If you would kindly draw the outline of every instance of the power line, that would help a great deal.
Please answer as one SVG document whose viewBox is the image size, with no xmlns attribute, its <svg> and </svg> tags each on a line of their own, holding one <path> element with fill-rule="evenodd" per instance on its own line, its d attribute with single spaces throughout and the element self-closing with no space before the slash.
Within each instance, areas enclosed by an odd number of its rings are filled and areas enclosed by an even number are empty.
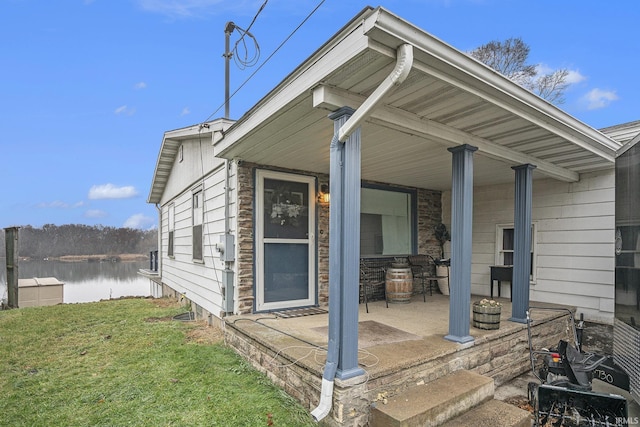
<svg viewBox="0 0 640 427">
<path fill-rule="evenodd" d="M 250 30 L 260 14 L 264 10 L 269 0 L 265 0 L 257 12 L 246 30 L 233 23 L 233 27 L 243 34 L 241 36 L 236 42 L 233 49 L 232 49 L 234 61 L 238 67 L 242 70 L 248 67 L 252 67 L 258 62 L 260 55 L 260 50 L 259 45 L 255 37 L 250 32 Z M 245 38 L 247 35 L 254 41 L 255 53 L 251 59 L 247 59 L 248 54 L 248 50 Z M 238 50 L 240 43 L 244 46 L 245 58 L 241 60 Z"/>
<path fill-rule="evenodd" d="M 231 94 L 230 98 L 236 95 L 255 75 L 263 66 L 267 64 L 270 60 L 289 40 L 315 13 L 322 5 L 326 0 L 321 0 L 316 6 L 301 22 L 280 44 L 250 76 Z M 223 103 L 201 123 L 205 123 L 208 121 L 224 107 L 225 103 Z M 266 0 L 265 2 L 256 15 L 255 19 L 267 2 Z M 253 23 L 253 20 L 249 27 L 250 28 Z"/>
</svg>

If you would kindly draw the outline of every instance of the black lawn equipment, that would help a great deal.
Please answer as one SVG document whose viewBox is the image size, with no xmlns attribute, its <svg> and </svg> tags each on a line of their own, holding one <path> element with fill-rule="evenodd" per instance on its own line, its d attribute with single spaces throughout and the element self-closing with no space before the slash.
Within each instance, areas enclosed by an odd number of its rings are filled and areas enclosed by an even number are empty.
<svg viewBox="0 0 640 427">
<path fill-rule="evenodd" d="M 577 326 L 572 312 L 567 309 L 531 307 L 527 314 L 527 326 L 530 357 L 532 370 L 540 383 L 531 382 L 528 386 L 529 401 L 534 411 L 534 426 L 572 427 L 593 426 L 626 426 L 628 421 L 627 400 L 620 395 L 596 392 L 592 390 L 592 381 L 594 377 L 624 390 L 629 390 L 629 377 L 613 361 L 611 356 L 583 352 L 581 342 L 584 322 L 581 320 Z M 532 325 L 535 321 L 532 317 L 532 313 L 545 310 L 562 311 L 566 315 L 559 318 L 567 322 L 567 340 L 560 340 L 556 347 L 535 349 L 532 334 Z"/>
</svg>

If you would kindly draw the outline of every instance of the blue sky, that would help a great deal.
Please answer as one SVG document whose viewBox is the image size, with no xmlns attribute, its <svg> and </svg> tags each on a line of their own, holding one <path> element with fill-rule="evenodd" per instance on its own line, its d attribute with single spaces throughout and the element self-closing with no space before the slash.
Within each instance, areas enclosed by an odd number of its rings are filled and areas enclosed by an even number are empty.
<svg viewBox="0 0 640 427">
<path fill-rule="evenodd" d="M 0 159 L 0 228 L 16 225 L 81 224 L 150 229 L 157 224 L 156 208 L 146 203 L 163 132 L 224 116 L 224 27 L 229 20 L 246 30 L 265 0 L 0 0 Z M 530 61 L 544 68 L 568 68 L 572 83 L 561 108 L 596 129 L 640 119 L 640 39 L 636 33 L 640 15 L 640 2 L 630 1 L 553 0 L 523 1 L 478 0 L 390 0 L 369 4 L 382 6 L 464 52 L 492 40 L 520 37 L 531 46 Z M 367 5 L 364 1 L 327 0 L 231 100 L 231 118 L 238 118 Z M 251 28 L 262 52 L 257 65 L 262 64 L 322 0 L 269 0 Z M 240 69 L 231 63 L 231 92 L 235 91 L 258 67 Z M 238 32 L 232 33 L 231 43 L 238 39 Z"/>
</svg>

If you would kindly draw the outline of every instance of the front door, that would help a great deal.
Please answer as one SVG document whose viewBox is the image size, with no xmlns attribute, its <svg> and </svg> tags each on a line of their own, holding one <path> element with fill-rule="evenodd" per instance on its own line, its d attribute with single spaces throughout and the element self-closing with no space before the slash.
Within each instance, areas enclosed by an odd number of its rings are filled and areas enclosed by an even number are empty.
<svg viewBox="0 0 640 427">
<path fill-rule="evenodd" d="M 315 288 L 315 178 L 311 177 L 272 171 L 258 170 L 256 174 L 256 209 L 255 213 L 256 229 L 256 310 L 261 311 L 314 305 L 316 301 Z"/>
</svg>

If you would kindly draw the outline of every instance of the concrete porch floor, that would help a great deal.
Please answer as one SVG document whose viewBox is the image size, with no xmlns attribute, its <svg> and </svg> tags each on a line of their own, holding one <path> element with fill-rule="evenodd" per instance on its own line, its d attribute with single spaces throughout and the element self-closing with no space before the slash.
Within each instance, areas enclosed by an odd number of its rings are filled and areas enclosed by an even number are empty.
<svg viewBox="0 0 640 427">
<path fill-rule="evenodd" d="M 413 296 L 410 304 L 390 304 L 387 309 L 384 301 L 370 302 L 368 314 L 363 303 L 359 305 L 359 363 L 369 376 L 375 376 L 408 367 L 426 360 L 431 360 L 464 348 L 476 346 L 484 342 L 515 333 L 521 334 L 526 345 L 527 338 L 526 325 L 509 321 L 512 306 L 508 298 L 495 298 L 503 304 L 501 315 L 501 324 L 499 330 L 487 330 L 470 327 L 470 333 L 475 342 L 461 345 L 444 339 L 449 327 L 449 297 L 435 293 L 424 301 L 422 295 Z M 259 314 L 229 317 L 225 323 L 233 326 L 266 345 L 279 354 L 285 355 L 321 375 L 324 367 L 327 339 L 328 313 L 292 318 L 282 318 L 270 313 Z M 544 313 L 535 319 L 558 317 L 558 313 Z M 538 307 L 563 307 L 559 305 L 536 303 L 530 305 Z M 471 301 L 481 300 L 484 296 L 472 296 Z"/>
<path fill-rule="evenodd" d="M 473 342 L 460 344 L 445 340 L 444 336 L 448 334 L 449 314 L 449 297 L 440 294 L 428 295 L 424 303 L 422 295 L 415 295 L 409 304 L 390 304 L 386 309 L 384 301 L 369 302 L 369 313 L 365 313 L 365 304 L 359 304 L 359 364 L 366 374 L 346 381 L 336 380 L 334 391 L 334 411 L 330 425 L 366 425 L 370 408 L 380 401 L 391 398 L 414 386 L 430 382 L 461 369 L 467 369 L 493 378 L 497 387 L 530 370 L 526 325 L 509 321 L 512 307 L 508 299 L 498 299 L 502 304 L 500 329 L 488 330 L 469 327 Z M 225 321 L 225 339 L 230 346 L 311 410 L 318 404 L 322 374 L 326 358 L 328 313 L 292 318 L 283 318 L 271 313 L 227 317 Z M 557 344 L 559 337 L 566 338 L 567 316 L 555 311 L 536 311 L 534 318 L 536 322 L 535 339 L 540 341 L 540 346 Z M 563 308 L 557 305 L 532 303 L 531 306 Z M 471 301 L 481 300 L 484 296 L 472 296 Z"/>
</svg>

